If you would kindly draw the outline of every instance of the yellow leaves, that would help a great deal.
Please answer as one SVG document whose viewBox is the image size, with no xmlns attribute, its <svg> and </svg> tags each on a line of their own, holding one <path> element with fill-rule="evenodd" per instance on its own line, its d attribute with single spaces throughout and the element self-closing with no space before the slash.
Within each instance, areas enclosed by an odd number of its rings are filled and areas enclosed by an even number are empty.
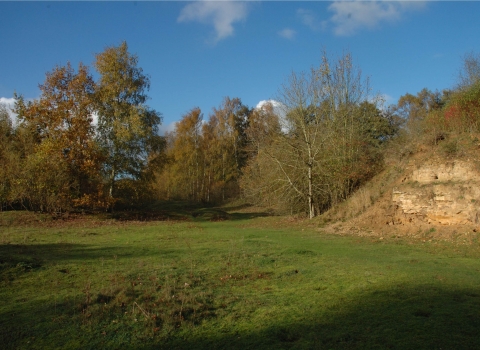
<svg viewBox="0 0 480 350">
<path fill-rule="evenodd" d="M 144 104 L 147 98 L 146 92 L 149 87 L 149 79 L 137 65 L 137 56 L 129 54 L 125 41 L 118 47 L 109 47 L 96 56 L 95 66 L 101 75 L 97 85 L 86 66 L 81 63 L 76 71 L 68 62 L 65 66 L 58 66 L 46 74 L 44 83 L 40 85 L 41 95 L 38 100 L 27 102 L 22 97 L 15 94 L 16 104 L 15 109 L 20 121 L 15 134 L 18 144 L 17 156 L 23 168 L 18 177 L 23 177 L 25 186 L 17 200 L 28 203 L 35 209 L 48 210 L 60 207 L 64 209 L 72 205 L 85 205 L 100 206 L 113 204 L 115 200 L 103 198 L 104 182 L 109 182 L 111 191 L 117 177 L 127 175 L 140 176 L 151 159 L 156 158 L 150 152 L 160 152 L 161 146 L 157 132 L 161 119 L 159 114 Z M 92 123 L 94 115 L 98 117 L 96 127 Z"/>
<path fill-rule="evenodd" d="M 42 93 L 39 99 L 26 104 L 20 97 L 16 110 L 23 122 L 19 135 L 24 132 L 26 136 L 25 140 L 31 139 L 35 142 L 23 161 L 24 165 L 23 176 L 26 180 L 25 196 L 31 206 L 45 210 L 56 210 L 60 208 L 68 208 L 72 203 L 70 199 L 74 199 L 91 190 L 92 185 L 100 179 L 101 156 L 100 151 L 94 139 L 94 128 L 92 124 L 92 114 L 94 110 L 94 96 L 95 84 L 86 66 L 80 64 L 77 73 L 69 63 L 65 66 L 57 66 L 51 72 L 47 73 L 45 82 L 40 87 Z M 36 134 L 38 138 L 31 137 Z"/>
<path fill-rule="evenodd" d="M 165 198 L 178 198 L 208 202 L 222 200 L 238 193 L 238 181 L 240 174 L 240 169 L 244 160 L 246 139 L 245 128 L 249 110 L 238 98 L 225 98 L 220 108 L 214 109 L 207 123 L 203 123 L 203 116 L 199 108 L 193 108 L 177 123 L 174 132 L 167 135 L 167 156 L 172 160 L 158 177 L 158 189 Z"/>
<path fill-rule="evenodd" d="M 149 88 L 149 79 L 137 65 L 138 57 L 129 53 L 127 43 L 123 42 L 120 46 L 107 47 L 103 52 L 96 55 L 95 67 L 100 75 L 96 91 L 96 102 L 98 117 L 97 139 L 106 156 L 105 167 L 109 174 L 110 192 L 113 193 L 114 184 L 120 175 L 138 177 L 147 165 L 153 142 L 149 142 L 157 137 L 157 132 L 161 119 L 159 114 L 144 104 L 147 98 L 146 92 Z"/>
<path fill-rule="evenodd" d="M 103 189 L 99 186 L 94 193 L 83 194 L 80 198 L 73 199 L 72 202 L 74 207 L 104 209 L 112 206 L 116 201 L 116 200 L 105 195 Z"/>
</svg>

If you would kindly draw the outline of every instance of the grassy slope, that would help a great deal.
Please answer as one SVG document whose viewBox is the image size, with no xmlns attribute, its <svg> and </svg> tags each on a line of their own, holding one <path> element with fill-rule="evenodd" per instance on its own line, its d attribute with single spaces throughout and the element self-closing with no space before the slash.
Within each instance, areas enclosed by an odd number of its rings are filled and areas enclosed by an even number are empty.
<svg viewBox="0 0 480 350">
<path fill-rule="evenodd" d="M 181 348 L 185 349 L 218 348 L 300 348 L 389 348 L 422 349 L 443 348 L 468 349 L 480 347 L 480 340 L 477 335 L 480 324 L 480 254 L 477 246 L 451 246 L 447 243 L 411 245 L 408 241 L 324 235 L 303 223 L 291 223 L 279 217 L 257 217 L 246 214 L 231 214 L 229 220 L 212 222 L 197 214 L 195 219 L 179 222 L 103 222 L 78 221 L 73 224 L 30 226 L 0 225 L 0 333 L 0 343 L 5 348 L 136 348 Z"/>
</svg>

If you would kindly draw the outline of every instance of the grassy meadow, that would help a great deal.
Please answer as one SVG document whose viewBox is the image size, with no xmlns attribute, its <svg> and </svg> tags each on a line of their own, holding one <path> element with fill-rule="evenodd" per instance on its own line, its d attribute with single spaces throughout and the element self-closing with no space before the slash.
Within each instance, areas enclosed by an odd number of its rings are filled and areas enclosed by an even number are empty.
<svg viewBox="0 0 480 350">
<path fill-rule="evenodd" d="M 405 239 L 328 235 L 309 221 L 256 213 L 241 212 L 194 208 L 176 215 L 167 212 L 161 221 L 120 214 L 114 219 L 107 217 L 80 217 L 62 220 L 19 212 L 0 212 L 0 344 L 3 349 L 52 349 L 56 348 L 107 349 L 464 349 L 480 348 L 480 251 L 478 243 L 463 245 L 458 242 L 413 242 Z"/>
</svg>

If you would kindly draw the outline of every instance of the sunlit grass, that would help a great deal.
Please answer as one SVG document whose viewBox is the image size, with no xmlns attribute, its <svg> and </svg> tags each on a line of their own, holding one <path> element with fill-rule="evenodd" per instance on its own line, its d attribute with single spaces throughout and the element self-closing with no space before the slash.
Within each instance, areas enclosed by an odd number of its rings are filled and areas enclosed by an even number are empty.
<svg viewBox="0 0 480 350">
<path fill-rule="evenodd" d="M 413 244 L 403 241 L 325 235 L 301 223 L 291 223 L 282 217 L 254 217 L 262 215 L 235 214 L 223 215 L 220 211 L 196 209 L 197 214 L 182 221 L 146 222 L 78 220 L 72 223 L 18 226 L 9 218 L 0 228 L 0 342 L 4 348 L 166 348 L 239 348 L 306 348 L 416 348 L 478 348 L 480 344 L 477 334 L 480 324 L 480 264 L 477 246 L 459 247 L 447 244 Z"/>
</svg>

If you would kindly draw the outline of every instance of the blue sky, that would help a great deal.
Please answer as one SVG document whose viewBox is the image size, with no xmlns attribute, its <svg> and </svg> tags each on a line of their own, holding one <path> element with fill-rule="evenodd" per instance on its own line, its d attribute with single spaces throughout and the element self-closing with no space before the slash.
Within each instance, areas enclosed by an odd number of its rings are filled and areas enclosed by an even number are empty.
<svg viewBox="0 0 480 350">
<path fill-rule="evenodd" d="M 91 66 L 95 55 L 107 46 L 117 45 L 126 39 L 131 53 L 138 54 L 140 67 L 150 76 L 151 84 L 149 105 L 164 115 L 163 128 L 168 128 L 193 107 L 201 107 L 206 119 L 214 106 L 218 107 L 225 96 L 241 98 L 246 105 L 252 107 L 262 100 L 273 99 L 291 71 L 300 72 L 319 64 L 322 48 L 333 58 L 349 50 L 365 76 L 370 76 L 373 91 L 387 96 L 387 102 L 393 103 L 406 92 L 415 93 L 425 87 L 440 90 L 454 86 L 463 55 L 468 52 L 480 53 L 480 2 L 437 1 L 383 2 L 364 1 L 360 2 L 291 1 L 239 2 L 221 1 L 163 2 L 0 2 L 2 40 L 0 47 L 0 100 L 9 103 L 15 90 L 30 99 L 39 97 L 38 85 L 44 81 L 45 73 L 70 61 L 75 67 L 80 62 Z"/>
</svg>

